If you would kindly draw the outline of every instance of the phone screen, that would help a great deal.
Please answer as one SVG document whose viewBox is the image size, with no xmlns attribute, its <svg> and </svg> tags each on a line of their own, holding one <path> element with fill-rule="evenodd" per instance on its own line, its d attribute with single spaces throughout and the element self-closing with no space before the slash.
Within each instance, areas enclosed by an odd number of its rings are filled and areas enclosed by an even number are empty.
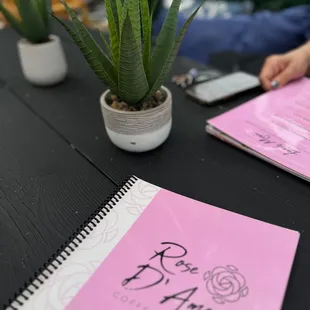
<svg viewBox="0 0 310 310">
<path fill-rule="evenodd" d="M 195 85 L 187 89 L 186 92 L 189 95 L 202 102 L 208 103 L 212 103 L 226 98 L 256 87 L 260 86 L 259 78 L 253 75 L 243 72 L 237 72 L 228 74 L 218 78 Z"/>
</svg>

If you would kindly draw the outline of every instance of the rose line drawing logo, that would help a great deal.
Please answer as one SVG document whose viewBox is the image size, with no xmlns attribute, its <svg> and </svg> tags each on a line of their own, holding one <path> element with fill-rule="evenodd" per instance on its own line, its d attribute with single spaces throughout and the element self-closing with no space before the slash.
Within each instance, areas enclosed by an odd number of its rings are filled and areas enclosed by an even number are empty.
<svg viewBox="0 0 310 310">
<path fill-rule="evenodd" d="M 204 275 L 204 279 L 206 282 L 206 289 L 212 296 L 213 301 L 219 304 L 232 303 L 237 302 L 241 298 L 246 297 L 249 293 L 249 288 L 247 287 L 245 278 L 240 273 L 236 267 L 232 265 L 229 265 L 225 267 L 222 266 L 214 268 L 212 271 L 207 271 Z"/>
</svg>

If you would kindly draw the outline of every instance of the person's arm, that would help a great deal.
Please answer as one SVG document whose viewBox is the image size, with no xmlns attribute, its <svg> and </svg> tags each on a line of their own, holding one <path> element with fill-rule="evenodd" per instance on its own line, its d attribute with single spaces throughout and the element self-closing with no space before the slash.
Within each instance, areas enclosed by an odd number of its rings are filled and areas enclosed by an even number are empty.
<svg viewBox="0 0 310 310">
<path fill-rule="evenodd" d="M 310 41 L 308 41 L 305 45 L 301 47 L 305 52 L 308 56 L 309 61 L 309 65 L 307 73 L 308 77 L 310 74 Z"/>
<path fill-rule="evenodd" d="M 288 53 L 289 54 L 300 53 L 300 55 L 305 55 L 305 58 L 308 59 L 308 64 L 307 73 L 305 74 L 310 75 L 310 39 L 308 42 L 301 46 L 295 49 Z"/>
</svg>

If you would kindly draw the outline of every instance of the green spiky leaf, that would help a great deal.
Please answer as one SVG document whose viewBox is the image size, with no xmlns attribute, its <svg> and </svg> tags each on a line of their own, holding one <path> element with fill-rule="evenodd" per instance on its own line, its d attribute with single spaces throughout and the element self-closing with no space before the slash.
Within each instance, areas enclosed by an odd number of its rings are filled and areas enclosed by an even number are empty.
<svg viewBox="0 0 310 310">
<path fill-rule="evenodd" d="M 137 104 L 144 98 L 148 91 L 149 87 L 144 68 L 141 55 L 139 50 L 139 46 L 136 41 L 133 28 L 130 19 L 129 15 L 128 13 L 125 19 L 121 37 L 120 46 L 120 54 L 119 77 L 119 95 L 122 100 L 129 104 Z"/>
<path fill-rule="evenodd" d="M 68 14 L 72 20 L 74 26 L 76 30 L 76 33 L 57 18 L 57 17 L 53 15 L 64 27 L 78 46 L 80 49 L 85 59 L 95 73 L 99 79 L 103 80 L 111 89 L 112 91 L 117 93 L 117 75 L 115 69 L 112 64 L 108 57 L 98 45 L 90 34 L 86 28 L 73 11 L 69 7 L 64 1 L 60 0 L 64 5 Z"/>
<path fill-rule="evenodd" d="M 147 98 L 151 97 L 162 85 L 168 74 L 171 69 L 171 67 L 175 58 L 177 54 L 181 43 L 185 35 L 188 28 L 198 12 L 202 4 L 200 4 L 200 5 L 192 14 L 185 23 L 180 31 L 178 36 L 174 42 L 173 46 L 169 52 L 161 71 L 152 85 L 150 85 L 150 90 L 146 97 Z"/>
<path fill-rule="evenodd" d="M 35 9 L 36 8 L 40 15 L 46 28 L 49 28 L 49 13 L 51 10 L 50 4 L 50 0 L 31 0 L 32 5 Z"/>
<path fill-rule="evenodd" d="M 153 54 L 151 52 L 151 40 L 153 13 L 154 7 L 150 8 L 147 0 L 106 0 L 107 12 L 110 30 L 110 42 L 108 43 L 102 33 L 100 33 L 103 42 L 106 48 L 107 54 L 101 49 L 87 30 L 87 29 L 79 20 L 76 15 L 63 0 L 60 0 L 64 5 L 73 23 L 75 31 L 68 27 L 62 22 L 58 20 L 69 33 L 81 51 L 89 65 L 96 74 L 100 80 L 104 81 L 111 91 L 123 101 L 131 105 L 139 104 L 148 99 L 163 85 L 178 51 L 185 34 L 190 24 L 199 10 L 200 5 L 185 23 L 177 35 L 177 28 L 178 16 L 181 0 L 173 0 L 173 1 L 156 42 Z"/>
<path fill-rule="evenodd" d="M 90 67 L 96 75 L 98 79 L 106 83 L 109 88 L 114 92 L 117 93 L 117 88 L 116 84 L 112 81 L 111 80 L 106 72 L 102 66 L 96 59 L 92 57 L 92 54 L 88 47 L 83 42 L 78 34 L 74 32 L 71 28 L 64 23 L 54 15 L 52 15 L 65 29 L 74 41 L 79 48 L 82 54 Z"/>
<path fill-rule="evenodd" d="M 142 23 L 143 43 L 143 59 L 144 67 L 147 75 L 148 77 L 148 72 L 150 63 L 151 53 L 151 43 L 152 23 L 152 17 L 150 14 L 148 0 L 141 0 L 140 4 L 141 8 Z"/>
<path fill-rule="evenodd" d="M 169 9 L 161 30 L 157 38 L 151 61 L 150 79 L 149 80 L 151 86 L 153 86 L 159 77 L 165 66 L 170 53 L 174 45 L 175 41 L 176 31 L 177 27 L 178 15 L 181 0 L 173 0 L 171 7 Z"/>
<path fill-rule="evenodd" d="M 119 37 L 121 33 L 120 25 L 120 22 L 122 18 L 123 7 L 122 0 L 116 0 L 116 6 L 118 21 L 118 25 L 117 29 L 118 27 Z M 115 13 L 114 13 L 115 15 L 117 14 Z"/>
<path fill-rule="evenodd" d="M 101 39 L 103 42 L 108 53 L 109 57 L 110 58 L 112 63 L 115 64 L 117 63 L 116 59 L 115 59 L 112 51 L 110 46 L 107 41 L 104 35 L 100 30 L 99 32 Z M 115 67 L 116 70 L 119 68 Z"/>
<path fill-rule="evenodd" d="M 105 2 L 108 19 L 109 31 L 110 38 L 111 48 L 113 55 L 113 59 L 115 59 L 114 67 L 118 67 L 119 55 L 119 20 L 116 3 L 115 0 L 106 0 Z"/>
<path fill-rule="evenodd" d="M 37 7 L 37 4 L 34 4 L 34 2 L 29 0 L 15 0 L 18 10 L 20 15 L 22 28 L 23 28 L 28 40 L 34 43 L 41 43 L 49 41 L 49 31 L 43 19 L 43 17 Z M 38 0 L 41 1 L 43 0 Z"/>
<path fill-rule="evenodd" d="M 133 31 L 137 46 L 138 46 L 138 50 L 141 55 L 141 27 L 140 8 L 140 4 L 139 6 L 140 0 L 128 0 L 128 10 L 130 21 Z"/>
<path fill-rule="evenodd" d="M 122 12 L 120 20 L 120 26 L 119 24 L 120 30 L 120 37 L 123 29 L 124 22 L 127 16 L 128 12 L 128 5 L 130 0 L 123 0 L 123 5 Z"/>
<path fill-rule="evenodd" d="M 18 10 L 19 18 L 15 17 L 5 7 L 0 0 L 0 10 L 3 14 L 7 21 L 19 35 L 23 37 L 34 44 L 39 43 L 43 43 L 49 41 L 49 36 L 50 32 L 49 25 L 49 0 L 15 0 L 15 4 Z"/>
</svg>

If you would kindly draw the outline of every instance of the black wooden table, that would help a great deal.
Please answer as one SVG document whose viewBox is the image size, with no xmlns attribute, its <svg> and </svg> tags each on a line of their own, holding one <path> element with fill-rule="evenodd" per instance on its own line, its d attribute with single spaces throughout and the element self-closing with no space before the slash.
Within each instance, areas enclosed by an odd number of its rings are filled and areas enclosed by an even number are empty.
<svg viewBox="0 0 310 310">
<path fill-rule="evenodd" d="M 1 55 L 0 60 L 0 307 L 30 278 L 85 220 L 122 180 L 132 173 L 145 180 L 178 193 L 242 214 L 301 232 L 301 237 L 283 308 L 287 310 L 310 309 L 310 296 L 308 292 L 310 275 L 310 197 L 309 184 L 226 144 L 205 134 L 205 120 L 221 113 L 259 94 L 259 91 L 250 92 L 222 105 L 211 107 L 202 106 L 186 98 L 183 92 L 171 83 L 166 82 L 173 94 L 173 126 L 170 138 L 159 149 L 143 154 L 133 154 L 122 151 L 110 143 L 105 132 L 99 104 L 99 97 L 105 89 L 88 67 L 76 47 L 66 35 L 58 29 L 62 37 L 70 68 L 70 72 L 66 81 L 58 86 L 47 88 L 36 88 L 28 84 L 21 75 L 16 49 L 17 36 L 10 29 L 0 32 Z M 246 56 L 240 63 L 242 69 L 257 74 L 263 60 Z M 229 71 L 238 59 L 223 55 L 214 58 L 214 63 Z M 177 59 L 172 73 L 179 73 L 187 70 L 193 65 L 185 59 Z"/>
</svg>

